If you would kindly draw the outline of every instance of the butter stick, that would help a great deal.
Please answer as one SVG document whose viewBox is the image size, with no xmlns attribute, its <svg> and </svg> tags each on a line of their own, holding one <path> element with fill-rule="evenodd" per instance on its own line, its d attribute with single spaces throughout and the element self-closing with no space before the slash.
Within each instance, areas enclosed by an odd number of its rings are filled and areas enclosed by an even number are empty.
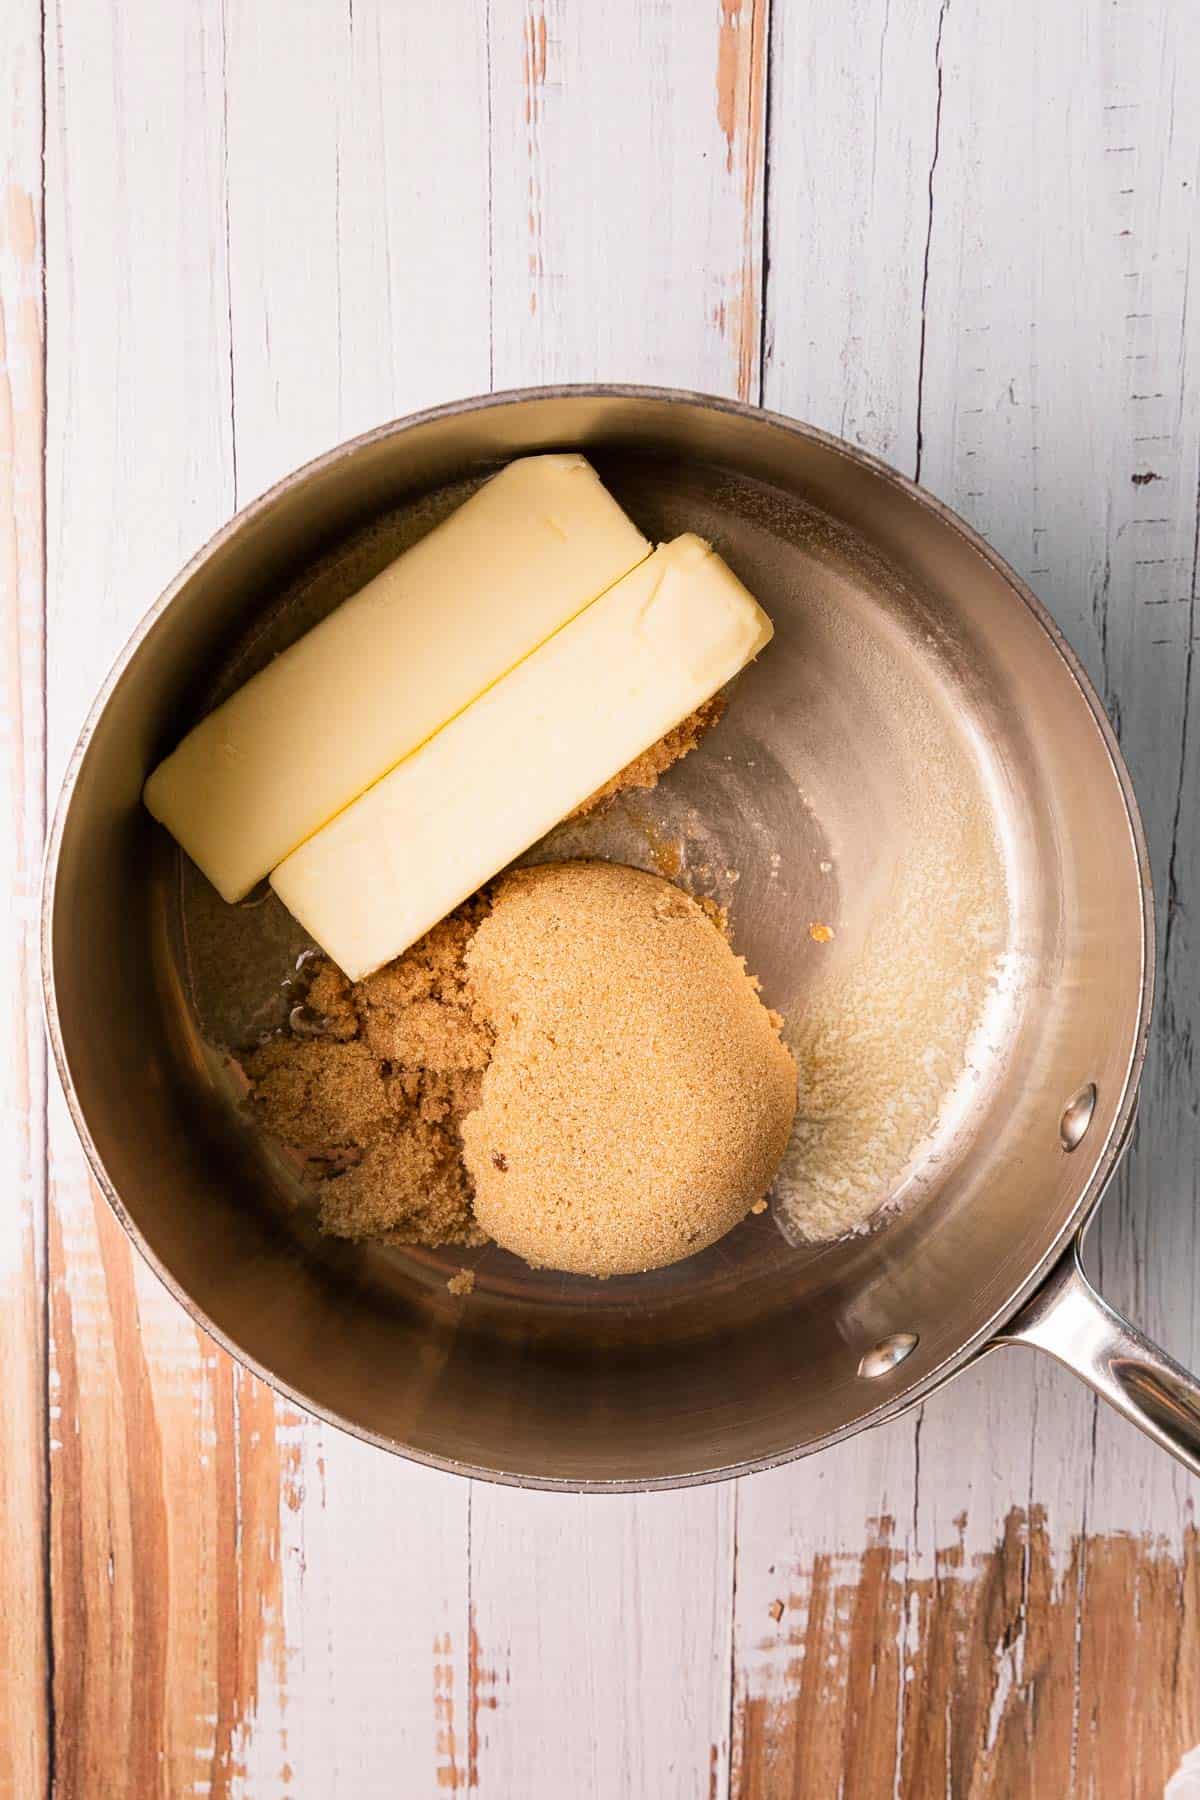
<svg viewBox="0 0 1200 1800">
<path fill-rule="evenodd" d="M 358 979 L 395 957 L 727 682 L 768 643 L 773 629 L 767 616 L 720 557 L 690 533 L 661 547 L 276 868 L 271 882 L 283 902 L 350 979 Z"/>
<path fill-rule="evenodd" d="M 651 548 L 579 454 L 551 454 L 515 461 L 490 480 L 459 509 L 205 718 L 152 774 L 143 793 L 148 810 L 168 828 L 227 901 L 237 901 L 299 845 L 648 554 Z"/>
</svg>

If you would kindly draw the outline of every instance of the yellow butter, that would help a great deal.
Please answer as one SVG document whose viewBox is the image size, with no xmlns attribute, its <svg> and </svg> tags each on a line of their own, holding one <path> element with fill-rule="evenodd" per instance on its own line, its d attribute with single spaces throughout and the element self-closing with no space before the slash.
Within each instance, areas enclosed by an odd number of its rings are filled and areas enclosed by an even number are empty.
<svg viewBox="0 0 1200 1800">
<path fill-rule="evenodd" d="M 204 719 L 152 774 L 143 791 L 147 808 L 170 830 L 226 900 L 237 901 L 286 856 L 650 552 L 650 546 L 605 489 L 588 463 L 576 453 L 523 458 L 502 470 L 447 519 Z"/>
<path fill-rule="evenodd" d="M 771 622 L 739 580 L 703 540 L 689 534 L 661 547 L 276 868 L 271 883 L 285 904 L 349 977 L 358 979 L 395 957 L 734 676 L 771 639 Z"/>
</svg>

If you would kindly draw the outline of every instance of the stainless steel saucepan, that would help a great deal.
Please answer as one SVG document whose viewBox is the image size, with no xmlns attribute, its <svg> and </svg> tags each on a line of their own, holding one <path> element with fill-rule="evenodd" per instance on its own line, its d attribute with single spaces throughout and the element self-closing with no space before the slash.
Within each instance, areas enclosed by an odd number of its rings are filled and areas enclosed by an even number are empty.
<svg viewBox="0 0 1200 1800">
<path fill-rule="evenodd" d="M 807 1454 L 908 1407 L 996 1343 L 1036 1345 L 1070 1367 L 1193 1470 L 1200 1471 L 1200 1386 L 1096 1296 L 1080 1268 L 1079 1240 L 1130 1133 L 1150 1014 L 1153 926 L 1147 855 L 1127 772 L 1094 692 L 1044 610 L 994 553 L 950 512 L 888 468 L 829 436 L 742 405 L 652 389 L 567 387 L 457 403 L 372 432 L 291 476 L 224 528 L 161 596 L 108 679 L 74 753 L 52 832 L 44 904 L 44 981 L 53 1049 L 85 1150 L 116 1214 L 175 1296 L 224 1347 L 300 1404 L 388 1449 L 445 1469 L 532 1486 L 630 1490 L 716 1479 Z M 943 809 L 974 819 L 1002 876 L 991 1012 L 946 1076 L 947 1103 L 902 1167 L 881 1168 L 870 1228 L 826 1242 L 804 1241 L 804 1168 L 785 1234 L 767 1214 L 674 1269 L 601 1283 L 529 1269 L 495 1248 L 475 1254 L 476 1291 L 464 1302 L 445 1287 L 462 1257 L 325 1239 L 288 1165 L 255 1130 L 227 1054 L 283 1020 L 302 937 L 271 897 L 224 908 L 140 807 L 145 773 L 212 701 L 345 596 L 507 458 L 556 447 L 582 447 L 648 536 L 693 529 L 713 539 L 777 622 L 775 643 L 738 684 L 721 727 L 650 796 L 618 804 L 588 840 L 557 843 L 652 865 L 669 838 L 694 885 L 730 902 L 735 937 L 772 1003 L 801 1025 L 887 938 L 895 895 L 922 856 L 931 898 L 914 968 L 879 974 L 879 1004 L 895 978 L 897 1044 L 961 1000 L 955 957 L 978 873 L 953 836 L 938 850 Z M 879 1056 L 878 1016 L 855 1107 L 866 1137 L 905 1100 Z M 353 696 L 333 695 L 313 730 L 348 729 Z"/>
</svg>

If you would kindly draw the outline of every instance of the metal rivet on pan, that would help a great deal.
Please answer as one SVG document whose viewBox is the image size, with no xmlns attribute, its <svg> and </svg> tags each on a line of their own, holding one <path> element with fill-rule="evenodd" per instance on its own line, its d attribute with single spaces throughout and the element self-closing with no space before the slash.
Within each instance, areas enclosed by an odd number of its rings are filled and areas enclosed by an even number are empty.
<svg viewBox="0 0 1200 1800">
<path fill-rule="evenodd" d="M 858 1366 L 858 1375 L 872 1380 L 888 1373 L 908 1357 L 919 1341 L 917 1333 L 902 1332 L 884 1338 L 862 1357 Z"/>
<path fill-rule="evenodd" d="M 1095 1083 L 1090 1083 L 1082 1087 L 1065 1108 L 1060 1121 L 1060 1140 L 1065 1151 L 1071 1152 L 1081 1143 L 1091 1124 L 1097 1101 L 1098 1091 Z"/>
</svg>

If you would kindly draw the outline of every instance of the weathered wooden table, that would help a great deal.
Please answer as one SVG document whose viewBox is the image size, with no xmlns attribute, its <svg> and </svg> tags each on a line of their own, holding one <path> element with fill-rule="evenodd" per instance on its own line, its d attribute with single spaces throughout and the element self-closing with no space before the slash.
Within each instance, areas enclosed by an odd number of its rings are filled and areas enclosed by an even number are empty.
<svg viewBox="0 0 1200 1800">
<path fill-rule="evenodd" d="M 1029 578 L 1083 655 L 1119 727 L 1145 810 L 1160 905 L 1160 999 L 1138 1139 L 1092 1242 L 1104 1287 L 1182 1359 L 1199 1360 L 1197 1158 L 1200 1147 L 1200 733 L 1194 716 L 1200 427 L 1200 36 L 1192 0 L 841 0 L 188 0 L 6 0 L 0 32 L 4 212 L 0 238 L 0 556 L 8 918 L 0 953 L 5 1178 L 1 1236 L 0 1786 L 14 1795 L 409 1796 L 476 1787 L 485 1796 L 1155 1796 L 1200 1734 L 1200 1561 L 1190 1481 L 1068 1379 L 1024 1353 L 995 1354 L 913 1416 L 816 1460 L 729 1486 L 636 1500 L 525 1496 L 408 1467 L 293 1412 L 208 1343 L 139 1263 L 91 1186 L 42 1049 L 35 914 L 45 810 L 89 698 L 123 637 L 179 563 L 229 514 L 302 459 L 389 416 L 486 387 L 583 378 L 644 379 L 760 399 L 874 449 L 958 507 Z"/>
</svg>

